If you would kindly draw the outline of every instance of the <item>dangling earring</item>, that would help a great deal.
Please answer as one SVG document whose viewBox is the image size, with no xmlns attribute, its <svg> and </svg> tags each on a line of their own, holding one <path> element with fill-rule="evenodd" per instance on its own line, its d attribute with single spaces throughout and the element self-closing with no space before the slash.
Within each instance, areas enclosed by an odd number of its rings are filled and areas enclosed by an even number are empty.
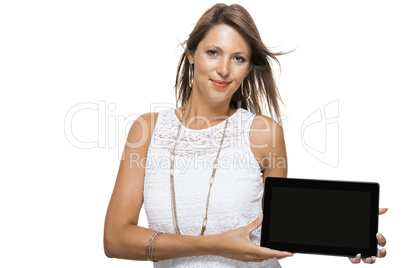
<svg viewBox="0 0 402 268">
<path fill-rule="evenodd" d="M 251 96 L 251 89 L 249 89 L 249 93 L 247 97 L 245 97 L 243 88 L 243 84 L 244 80 L 243 79 L 241 86 L 241 93 L 247 102 L 250 98 Z"/>
<path fill-rule="evenodd" d="M 193 66 L 194 65 L 190 64 L 189 73 L 189 87 L 192 88 L 194 83 L 193 76 L 194 76 L 193 73 Z"/>
</svg>

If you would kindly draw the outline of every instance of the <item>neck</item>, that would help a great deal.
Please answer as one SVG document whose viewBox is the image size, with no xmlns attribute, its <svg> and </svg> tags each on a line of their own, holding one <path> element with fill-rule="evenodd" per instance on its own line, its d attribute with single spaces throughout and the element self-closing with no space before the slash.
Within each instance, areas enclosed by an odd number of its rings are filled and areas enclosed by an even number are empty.
<svg viewBox="0 0 402 268">
<path fill-rule="evenodd" d="M 195 101 L 190 94 L 189 100 L 185 106 L 184 117 L 182 122 L 187 128 L 196 129 L 201 129 L 210 127 L 215 125 L 227 119 L 227 117 L 234 113 L 234 108 L 230 108 L 230 100 L 224 103 L 207 103 L 199 101 Z M 183 108 L 181 107 L 180 114 Z"/>
</svg>

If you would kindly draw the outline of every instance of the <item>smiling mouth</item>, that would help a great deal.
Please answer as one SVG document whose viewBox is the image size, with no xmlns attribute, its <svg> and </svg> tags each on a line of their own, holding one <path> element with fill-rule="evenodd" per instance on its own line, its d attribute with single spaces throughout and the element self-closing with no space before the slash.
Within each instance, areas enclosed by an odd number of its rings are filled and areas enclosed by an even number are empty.
<svg viewBox="0 0 402 268">
<path fill-rule="evenodd" d="M 214 86 L 220 89 L 223 89 L 227 87 L 231 82 L 226 81 L 212 80 L 211 78 L 211 82 L 215 85 Z"/>
</svg>

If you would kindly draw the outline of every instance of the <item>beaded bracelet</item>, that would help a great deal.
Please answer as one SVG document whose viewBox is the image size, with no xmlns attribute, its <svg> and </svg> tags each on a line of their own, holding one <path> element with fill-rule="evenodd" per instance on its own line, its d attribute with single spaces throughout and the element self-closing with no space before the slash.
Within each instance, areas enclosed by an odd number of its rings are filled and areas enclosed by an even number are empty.
<svg viewBox="0 0 402 268">
<path fill-rule="evenodd" d="M 146 256 L 148 261 L 156 262 L 158 261 L 153 260 L 153 251 L 156 241 L 157 237 L 163 232 L 154 232 L 149 239 L 146 248 Z"/>
</svg>

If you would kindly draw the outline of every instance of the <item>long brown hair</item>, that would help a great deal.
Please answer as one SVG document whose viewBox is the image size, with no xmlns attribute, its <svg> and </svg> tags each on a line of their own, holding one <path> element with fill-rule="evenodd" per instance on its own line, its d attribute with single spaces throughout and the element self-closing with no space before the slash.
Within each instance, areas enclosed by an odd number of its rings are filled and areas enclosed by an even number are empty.
<svg viewBox="0 0 402 268">
<path fill-rule="evenodd" d="M 197 22 L 187 41 L 184 42 L 185 50 L 180 59 L 177 71 L 175 87 L 176 101 L 176 107 L 179 102 L 181 106 L 185 105 L 189 98 L 191 91 L 189 84 L 189 71 L 190 63 L 187 58 L 187 54 L 194 54 L 198 45 L 204 38 L 209 30 L 213 27 L 220 24 L 225 24 L 234 28 L 247 40 L 251 47 L 251 59 L 250 63 L 251 71 L 244 80 L 243 85 L 243 90 L 245 95 L 251 97 L 247 100 L 243 95 L 240 88 L 234 93 L 230 102 L 230 106 L 234 108 L 243 108 L 255 114 L 262 114 L 266 105 L 271 116 L 275 118 L 280 125 L 282 125 L 281 114 L 279 105 L 279 101 L 283 103 L 273 76 L 272 65 L 274 61 L 280 66 L 276 56 L 286 54 L 285 52 L 273 53 L 263 43 L 257 28 L 252 18 L 245 8 L 237 4 L 233 4 L 229 6 L 225 4 L 216 4 L 205 12 Z"/>
</svg>

